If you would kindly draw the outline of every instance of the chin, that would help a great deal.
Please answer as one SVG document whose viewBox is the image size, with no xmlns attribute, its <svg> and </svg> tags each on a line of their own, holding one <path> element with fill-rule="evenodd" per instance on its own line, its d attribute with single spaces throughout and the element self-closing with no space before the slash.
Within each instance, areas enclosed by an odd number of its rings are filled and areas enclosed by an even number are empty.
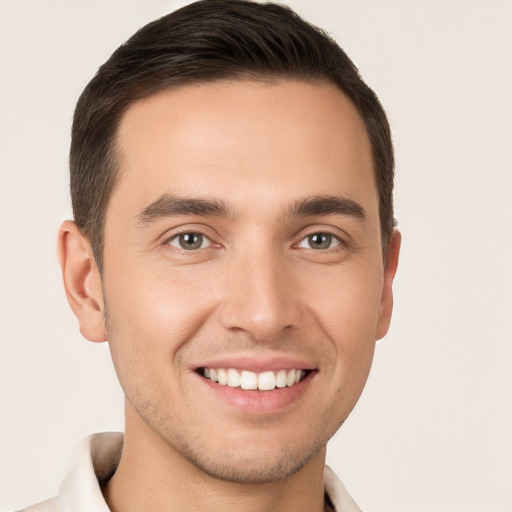
<svg viewBox="0 0 512 512">
<path fill-rule="evenodd" d="M 294 454 L 287 450 L 283 450 L 278 454 L 274 454 L 273 457 L 264 456 L 260 453 L 251 457 L 250 454 L 224 453 L 216 457 L 206 457 L 203 453 L 199 456 L 191 454 L 186 458 L 205 474 L 222 481 L 240 484 L 260 484 L 272 482 L 287 478 L 301 470 L 319 451 L 305 455 Z"/>
<path fill-rule="evenodd" d="M 298 472 L 314 458 L 319 455 L 323 457 L 324 451 L 327 441 L 324 437 L 315 439 L 309 436 L 307 443 L 295 438 L 285 442 L 272 441 L 272 434 L 269 432 L 259 437 L 259 442 L 248 443 L 243 441 L 227 443 L 220 446 L 213 446 L 210 439 L 199 443 L 188 435 L 186 440 L 182 435 L 174 436 L 172 440 L 167 437 L 164 441 L 175 454 L 187 464 L 190 464 L 203 474 L 225 482 L 241 484 L 260 484 L 278 481 L 289 477 Z"/>
</svg>

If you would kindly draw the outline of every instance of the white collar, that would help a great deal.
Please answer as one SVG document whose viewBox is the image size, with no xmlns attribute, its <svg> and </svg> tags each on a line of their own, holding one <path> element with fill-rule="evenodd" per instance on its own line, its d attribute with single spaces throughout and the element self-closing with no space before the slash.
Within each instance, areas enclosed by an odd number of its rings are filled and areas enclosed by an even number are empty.
<svg viewBox="0 0 512 512">
<path fill-rule="evenodd" d="M 83 443 L 72 467 L 62 483 L 59 492 L 59 502 L 63 512 L 110 512 L 101 492 L 101 484 L 110 478 L 115 471 L 119 462 L 123 443 L 123 434 L 110 432 L 91 435 Z M 330 468 L 325 466 L 324 479 L 325 489 L 334 506 L 336 512 L 362 512 L 352 499 L 341 482 Z"/>
</svg>

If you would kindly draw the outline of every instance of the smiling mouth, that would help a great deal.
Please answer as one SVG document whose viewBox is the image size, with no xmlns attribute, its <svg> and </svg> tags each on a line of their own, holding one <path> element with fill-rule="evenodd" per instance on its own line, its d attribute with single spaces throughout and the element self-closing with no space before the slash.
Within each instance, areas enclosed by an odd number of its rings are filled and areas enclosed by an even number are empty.
<svg viewBox="0 0 512 512">
<path fill-rule="evenodd" d="M 279 388 L 291 387 L 296 385 L 307 377 L 311 372 L 310 370 L 296 369 L 270 371 L 266 371 L 258 373 L 245 370 L 240 371 L 232 368 L 198 368 L 198 373 L 205 378 L 224 386 L 246 390 L 270 391 Z"/>
</svg>

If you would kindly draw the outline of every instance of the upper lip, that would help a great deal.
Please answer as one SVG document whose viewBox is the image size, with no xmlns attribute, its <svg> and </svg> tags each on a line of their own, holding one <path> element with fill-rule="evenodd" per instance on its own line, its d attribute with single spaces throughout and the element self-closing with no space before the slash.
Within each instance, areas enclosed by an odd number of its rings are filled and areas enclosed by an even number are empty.
<svg viewBox="0 0 512 512">
<path fill-rule="evenodd" d="M 267 358 L 250 356 L 228 356 L 230 357 L 217 358 L 205 361 L 194 366 L 194 369 L 203 368 L 231 368 L 241 370 L 251 371 L 257 373 L 268 371 L 288 370 L 295 369 L 311 370 L 315 369 L 315 365 L 303 359 L 299 358 L 283 356 L 277 356 Z"/>
</svg>

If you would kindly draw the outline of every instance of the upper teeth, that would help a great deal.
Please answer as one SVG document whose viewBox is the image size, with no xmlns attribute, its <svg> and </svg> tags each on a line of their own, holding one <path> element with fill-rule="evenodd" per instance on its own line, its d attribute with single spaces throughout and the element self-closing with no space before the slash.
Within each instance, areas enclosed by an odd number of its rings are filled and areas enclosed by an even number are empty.
<svg viewBox="0 0 512 512">
<path fill-rule="evenodd" d="M 226 385 L 230 387 L 239 387 L 246 390 L 272 390 L 276 388 L 282 388 L 295 385 L 305 376 L 306 372 L 300 369 L 283 370 L 275 371 L 266 371 L 259 373 L 243 370 L 242 372 L 232 368 L 227 369 L 209 368 L 203 368 L 203 375 L 207 378 L 222 385 Z"/>
</svg>

